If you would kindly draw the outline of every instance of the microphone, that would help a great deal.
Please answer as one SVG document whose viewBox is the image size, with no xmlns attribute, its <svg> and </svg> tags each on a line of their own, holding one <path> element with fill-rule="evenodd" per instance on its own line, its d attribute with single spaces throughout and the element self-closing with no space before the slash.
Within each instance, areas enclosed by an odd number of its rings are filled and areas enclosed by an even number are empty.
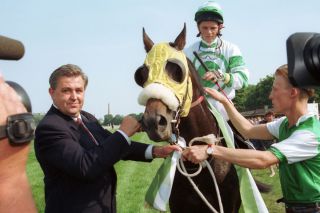
<svg viewBox="0 0 320 213">
<path fill-rule="evenodd" d="M 24 54 L 24 46 L 20 41 L 16 40 L 3 36 L 0 35 L 0 59 L 9 60 L 18 60 L 22 58 Z"/>
</svg>

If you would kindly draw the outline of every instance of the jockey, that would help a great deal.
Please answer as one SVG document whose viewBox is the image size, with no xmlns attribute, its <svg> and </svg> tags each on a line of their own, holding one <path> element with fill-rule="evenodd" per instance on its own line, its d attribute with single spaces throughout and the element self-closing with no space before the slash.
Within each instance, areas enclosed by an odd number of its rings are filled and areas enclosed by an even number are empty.
<svg viewBox="0 0 320 213">
<path fill-rule="evenodd" d="M 221 39 L 221 31 L 224 22 L 222 8 L 216 2 L 210 1 L 200 6 L 195 15 L 195 19 L 199 32 L 197 36 L 202 38 L 190 46 L 185 52 L 187 56 L 192 62 L 202 78 L 202 82 L 203 86 L 213 88 L 220 91 L 222 90 L 231 101 L 235 96 L 235 91 L 247 86 L 248 84 L 249 73 L 239 48 L 235 45 L 227 41 Z M 220 103 L 209 97 L 208 101 L 220 111 L 224 118 L 229 121 L 228 116 L 224 108 Z M 204 68 L 196 58 L 193 53 L 195 50 L 210 71 L 206 73 Z"/>
</svg>

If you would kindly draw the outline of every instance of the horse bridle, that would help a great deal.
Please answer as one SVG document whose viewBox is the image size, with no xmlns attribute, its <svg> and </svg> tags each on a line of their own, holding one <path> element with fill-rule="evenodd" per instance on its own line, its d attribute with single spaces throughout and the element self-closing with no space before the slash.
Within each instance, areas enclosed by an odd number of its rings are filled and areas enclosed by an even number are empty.
<svg viewBox="0 0 320 213">
<path fill-rule="evenodd" d="M 171 121 L 172 125 L 172 131 L 175 135 L 175 137 L 173 141 L 171 137 L 169 140 L 169 143 L 173 145 L 174 145 L 178 144 L 178 140 L 180 136 L 179 126 L 181 118 L 181 108 L 183 108 L 187 94 L 188 94 L 188 87 L 187 87 L 185 95 L 183 99 L 183 101 L 181 105 L 179 105 L 177 111 L 176 111 L 174 119 Z M 195 107 L 201 104 L 205 98 L 203 95 L 200 95 L 195 101 L 191 103 L 190 111 L 193 107 Z M 221 131 L 219 130 L 217 134 L 218 139 L 220 136 Z"/>
<path fill-rule="evenodd" d="M 175 113 L 174 119 L 171 121 L 172 127 L 172 132 L 173 132 L 175 136 L 175 141 L 173 141 L 171 137 L 169 140 L 170 140 L 169 143 L 172 144 L 178 144 L 178 140 L 180 136 L 180 134 L 179 127 L 181 119 L 181 114 L 182 110 L 180 109 L 184 109 L 184 106 L 188 95 L 189 81 L 188 79 L 187 81 L 187 85 L 185 94 L 181 103 L 178 107 L 176 112 Z M 190 108 L 191 109 L 192 107 L 192 103 Z M 189 77 L 190 79 L 190 76 Z"/>
<path fill-rule="evenodd" d="M 171 121 L 172 127 L 172 131 L 175 135 L 175 140 L 174 142 L 171 138 L 169 142 L 171 144 L 178 144 L 178 140 L 180 136 L 179 125 L 180 125 L 181 117 L 181 109 L 183 109 L 185 104 L 186 99 L 188 95 L 189 81 L 187 81 L 187 85 L 185 94 L 181 103 L 178 107 L 176 112 L 175 113 L 174 119 Z M 201 104 L 204 99 L 204 96 L 202 95 L 198 97 L 197 100 L 191 103 L 190 109 L 200 104 Z"/>
<path fill-rule="evenodd" d="M 199 165 L 199 169 L 195 172 L 191 174 L 188 173 L 186 168 L 182 159 L 180 158 L 177 164 L 177 168 L 181 174 L 187 178 L 190 182 L 194 189 L 203 201 L 208 207 L 211 210 L 215 213 L 218 213 L 215 208 L 211 205 L 198 188 L 197 186 L 191 178 L 192 177 L 196 176 L 201 172 L 203 165 Z M 182 104 L 179 105 L 178 108 L 176 112 L 175 119 L 171 121 L 172 125 L 173 125 L 172 130 L 175 135 L 175 141 L 172 141 L 172 136 L 171 139 L 170 144 L 178 144 L 179 136 L 180 132 L 179 131 L 179 126 L 181 118 L 181 109 L 184 105 L 186 97 L 188 93 L 188 88 L 187 86 L 186 93 L 184 96 Z M 217 196 L 218 198 L 220 211 L 223 213 L 223 206 L 219 189 L 216 178 L 212 169 L 210 166 L 213 159 L 213 157 L 211 157 L 209 161 L 205 160 L 203 163 L 208 169 L 213 179 L 213 181 L 215 185 Z M 204 99 L 205 99 L 203 95 L 200 95 L 195 101 L 191 103 L 190 109 L 201 104 Z M 220 129 L 218 132 L 218 138 L 220 134 Z M 183 169 L 181 169 L 180 164 L 181 164 Z"/>
</svg>

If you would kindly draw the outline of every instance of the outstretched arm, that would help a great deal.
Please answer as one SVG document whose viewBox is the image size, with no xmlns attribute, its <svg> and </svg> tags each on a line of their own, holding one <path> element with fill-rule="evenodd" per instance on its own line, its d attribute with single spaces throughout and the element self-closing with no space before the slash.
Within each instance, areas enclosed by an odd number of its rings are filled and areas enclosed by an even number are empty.
<svg viewBox="0 0 320 213">
<path fill-rule="evenodd" d="M 246 118 L 241 115 L 230 101 L 222 94 L 216 90 L 214 89 L 209 88 L 205 88 L 206 93 L 210 95 L 213 98 L 222 103 L 227 112 L 230 119 L 232 123 L 236 128 L 245 138 L 269 140 L 274 138 L 273 137 L 269 132 L 266 125 L 265 124 L 257 125 L 252 125 Z"/>
<path fill-rule="evenodd" d="M 182 150 L 179 146 L 175 145 L 166 145 L 164 146 L 154 146 L 152 152 L 153 157 L 156 158 L 164 158 L 168 157 L 171 153 L 175 151 L 182 152 Z"/>
<path fill-rule="evenodd" d="M 212 155 L 214 158 L 221 159 L 240 166 L 248 168 L 257 169 L 262 169 L 267 168 L 272 165 L 279 163 L 278 159 L 275 155 L 268 151 L 263 151 L 243 149 L 235 149 L 212 145 L 213 151 Z M 198 146 L 193 146 L 186 149 L 183 153 L 184 159 L 188 160 L 194 163 L 198 163 L 208 158 L 208 155 L 206 151 L 208 146 L 203 144 L 202 146 L 196 145 Z"/>
</svg>

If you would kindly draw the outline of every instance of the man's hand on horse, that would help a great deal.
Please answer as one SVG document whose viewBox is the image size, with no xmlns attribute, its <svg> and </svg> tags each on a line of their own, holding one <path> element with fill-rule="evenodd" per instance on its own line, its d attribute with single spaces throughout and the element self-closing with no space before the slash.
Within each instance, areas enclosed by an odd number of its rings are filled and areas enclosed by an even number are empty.
<svg viewBox="0 0 320 213">
<path fill-rule="evenodd" d="M 201 163 L 201 162 L 205 160 L 209 157 L 206 151 L 208 147 L 208 145 L 195 145 L 190 147 L 189 147 L 184 150 L 182 154 L 183 158 L 183 160 L 187 160 L 195 164 Z"/>
<path fill-rule="evenodd" d="M 130 116 L 125 116 L 119 128 L 122 131 L 130 137 L 137 132 L 141 130 L 141 125 L 134 117 Z"/>
<path fill-rule="evenodd" d="M 164 158 L 168 157 L 171 153 L 175 151 L 182 152 L 182 150 L 180 146 L 176 145 L 166 145 L 164 146 L 154 146 L 152 152 L 153 159 L 154 158 Z"/>
</svg>

